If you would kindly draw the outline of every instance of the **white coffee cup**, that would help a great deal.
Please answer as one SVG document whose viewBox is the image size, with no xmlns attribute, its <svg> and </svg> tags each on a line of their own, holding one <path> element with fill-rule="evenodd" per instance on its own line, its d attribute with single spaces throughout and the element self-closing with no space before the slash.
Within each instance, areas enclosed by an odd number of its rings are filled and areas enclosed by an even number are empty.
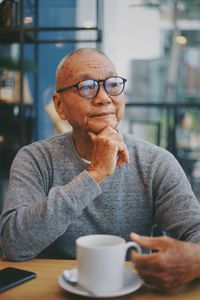
<svg viewBox="0 0 200 300">
<path fill-rule="evenodd" d="M 124 284 L 124 268 L 126 255 L 128 248 L 133 247 L 139 252 L 141 252 L 140 246 L 134 242 L 131 241 L 126 243 L 124 239 L 118 236 L 110 235 L 99 234 L 95 235 L 89 235 L 80 237 L 76 241 L 77 258 L 78 268 L 78 281 L 80 285 L 85 287 L 86 289 L 95 294 L 98 295 L 115 292 L 120 290 Z"/>
</svg>

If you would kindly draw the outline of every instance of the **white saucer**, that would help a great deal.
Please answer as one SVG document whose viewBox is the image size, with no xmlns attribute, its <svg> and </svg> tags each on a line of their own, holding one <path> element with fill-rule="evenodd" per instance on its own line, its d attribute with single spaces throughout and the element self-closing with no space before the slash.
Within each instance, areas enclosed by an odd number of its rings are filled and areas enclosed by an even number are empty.
<svg viewBox="0 0 200 300">
<path fill-rule="evenodd" d="M 94 298 L 106 298 L 117 297 L 131 293 L 135 291 L 140 288 L 143 282 L 142 280 L 136 272 L 132 272 L 129 268 L 125 268 L 124 271 L 125 281 L 124 286 L 120 291 L 109 293 L 98 295 L 91 294 L 89 291 L 87 291 L 82 287 L 77 284 L 75 286 L 69 283 L 64 279 L 62 275 L 59 277 L 58 282 L 61 287 L 65 290 L 71 293 L 78 295 Z M 77 269 L 72 269 L 69 271 L 76 272 L 77 272 Z"/>
</svg>

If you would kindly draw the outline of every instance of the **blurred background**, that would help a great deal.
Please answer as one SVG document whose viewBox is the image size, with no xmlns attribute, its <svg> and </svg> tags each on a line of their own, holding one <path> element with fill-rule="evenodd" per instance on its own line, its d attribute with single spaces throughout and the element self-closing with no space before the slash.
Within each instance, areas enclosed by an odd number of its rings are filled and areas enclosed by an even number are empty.
<svg viewBox="0 0 200 300">
<path fill-rule="evenodd" d="M 198 199 L 200 199 L 200 0 L 68 0 L 4 0 L 0 2 L 0 211 L 6 194 L 10 167 L 12 161 L 17 151 L 24 145 L 36 140 L 49 137 L 59 132 L 70 130 L 70 126 L 60 121 L 54 109 L 52 101 L 52 94 L 55 89 L 55 70 L 62 57 L 76 48 L 85 47 L 94 47 L 103 50 L 117 66 L 119 75 L 128 79 L 125 92 L 127 100 L 124 120 L 120 125 L 122 131 L 129 132 L 167 149 L 177 158 L 185 171 L 187 176 Z"/>
</svg>

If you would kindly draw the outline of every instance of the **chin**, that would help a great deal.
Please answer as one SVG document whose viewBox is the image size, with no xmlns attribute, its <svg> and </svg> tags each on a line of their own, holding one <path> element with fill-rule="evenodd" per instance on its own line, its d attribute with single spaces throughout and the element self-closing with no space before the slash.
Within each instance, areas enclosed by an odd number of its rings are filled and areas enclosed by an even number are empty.
<svg viewBox="0 0 200 300">
<path fill-rule="evenodd" d="M 120 119 L 115 116 L 107 116 L 109 117 L 99 118 L 90 118 L 88 121 L 87 126 L 87 130 L 93 132 L 94 134 L 98 134 L 104 129 L 107 127 L 110 127 L 114 129 L 118 126 Z"/>
<path fill-rule="evenodd" d="M 110 128 L 116 129 L 118 125 L 119 124 L 104 124 L 104 126 L 100 126 L 95 128 L 91 128 L 89 131 L 93 132 L 95 134 L 99 134 L 101 131 L 107 127 L 112 127 Z"/>
</svg>

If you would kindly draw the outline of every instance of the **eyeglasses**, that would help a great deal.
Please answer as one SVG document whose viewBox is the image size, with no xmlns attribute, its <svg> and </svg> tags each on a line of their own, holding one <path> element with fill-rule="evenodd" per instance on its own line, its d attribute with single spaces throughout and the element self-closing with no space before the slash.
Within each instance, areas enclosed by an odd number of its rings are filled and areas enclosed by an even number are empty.
<svg viewBox="0 0 200 300">
<path fill-rule="evenodd" d="M 118 76 L 114 76 L 112 77 L 107 78 L 104 80 L 96 80 L 90 79 L 81 81 L 77 83 L 57 90 L 57 93 L 61 93 L 66 91 L 74 87 L 76 87 L 77 90 L 80 96 L 87 99 L 91 99 L 97 96 L 98 93 L 100 88 L 100 84 L 101 82 L 106 92 L 111 96 L 117 96 L 121 94 L 123 92 L 127 79 Z"/>
</svg>

